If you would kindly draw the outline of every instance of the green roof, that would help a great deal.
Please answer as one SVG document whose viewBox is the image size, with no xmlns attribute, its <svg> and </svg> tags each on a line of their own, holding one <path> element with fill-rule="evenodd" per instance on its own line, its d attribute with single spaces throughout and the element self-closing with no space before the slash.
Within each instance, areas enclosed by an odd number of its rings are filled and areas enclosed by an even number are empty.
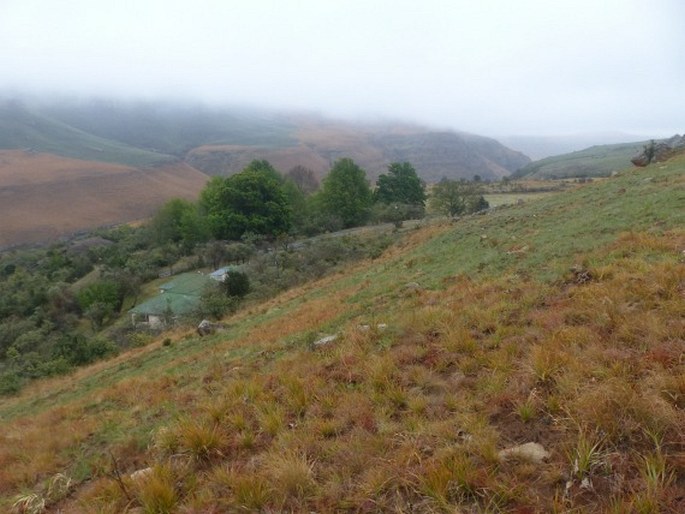
<svg viewBox="0 0 685 514">
<path fill-rule="evenodd" d="M 169 311 L 176 315 L 189 313 L 198 306 L 204 287 L 212 280 L 206 275 L 195 272 L 190 272 L 179 275 L 172 280 L 161 285 L 162 293 L 132 308 L 129 312 L 137 314 L 162 316 Z"/>
<path fill-rule="evenodd" d="M 160 294 L 134 307 L 129 312 L 137 314 L 148 315 L 155 315 L 160 316 L 165 314 L 170 309 L 172 313 L 176 315 L 181 314 L 187 314 L 197 307 L 200 301 L 200 296 L 179 294 L 169 292 Z"/>
<path fill-rule="evenodd" d="M 188 273 L 180 274 L 172 280 L 161 285 L 159 288 L 165 292 L 172 292 L 176 294 L 182 294 L 200 296 L 204 287 L 210 280 L 209 276 L 196 272 L 190 272 Z"/>
</svg>

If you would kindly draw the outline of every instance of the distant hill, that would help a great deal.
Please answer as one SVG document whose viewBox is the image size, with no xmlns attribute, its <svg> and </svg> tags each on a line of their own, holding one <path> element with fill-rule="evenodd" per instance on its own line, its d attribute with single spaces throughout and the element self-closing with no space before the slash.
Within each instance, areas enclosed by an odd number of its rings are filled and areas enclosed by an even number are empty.
<svg viewBox="0 0 685 514">
<path fill-rule="evenodd" d="M 485 179 L 497 179 L 507 175 L 530 162 L 529 157 L 505 147 L 493 139 L 469 134 L 443 131 L 432 131 L 421 127 L 401 125 L 368 125 L 326 121 L 314 118 L 296 120 L 296 132 L 297 144 L 282 147 L 207 145 L 193 149 L 186 157 L 189 164 L 210 174 L 229 174 L 239 171 L 253 158 L 266 158 L 279 169 L 285 171 L 298 164 L 309 167 L 322 177 L 328 172 L 333 161 L 342 157 L 350 157 L 361 165 L 372 179 L 386 171 L 389 163 L 399 161 L 408 161 L 412 163 L 421 177 L 428 182 L 434 182 L 444 178 L 469 178 L 478 175 Z"/>
<path fill-rule="evenodd" d="M 284 173 L 297 164 L 308 166 L 323 178 L 336 158 L 351 157 L 366 169 L 372 179 L 386 170 L 390 162 L 407 160 L 413 163 L 421 177 L 428 181 L 450 178 L 470 178 L 478 174 L 484 179 L 496 179 L 509 174 L 530 162 L 528 157 L 504 146 L 492 139 L 464 133 L 432 130 L 422 127 L 395 123 L 367 124 L 327 120 L 317 116 L 230 108 L 212 108 L 197 104 L 177 104 L 148 102 L 127 102 L 103 99 L 86 101 L 15 102 L 25 119 L 7 117 L 7 133 L 16 124 L 36 128 L 28 131 L 34 137 L 18 139 L 0 135 L 1 148 L 31 148 L 70 157 L 100 160 L 138 166 L 135 158 L 154 163 L 175 157 L 206 173 L 228 175 L 239 171 L 252 159 L 267 159 Z M 122 159 L 117 160 L 117 149 L 121 150 Z"/>
<path fill-rule="evenodd" d="M 541 178 L 593 177 L 609 176 L 613 172 L 631 166 L 630 159 L 642 149 L 646 142 L 617 144 L 593 146 L 583 150 L 547 158 L 532 162 L 514 173 L 512 177 Z"/>
<path fill-rule="evenodd" d="M 651 139 L 649 135 L 638 135 L 619 132 L 602 132 L 598 133 L 584 133 L 561 135 L 530 136 L 522 135 L 497 137 L 500 142 L 527 155 L 535 161 L 545 158 L 569 153 L 582 150 L 592 146 L 621 144 L 631 141 L 639 141 Z"/>
<path fill-rule="evenodd" d="M 32 109 L 20 101 L 0 101 L 0 149 L 19 149 L 49 153 L 73 158 L 134 166 L 147 166 L 170 162 L 176 159 L 173 156 L 155 152 L 119 141 L 101 137 L 91 132 L 84 131 L 53 118 L 41 110 Z"/>
<path fill-rule="evenodd" d="M 181 157 L 195 147 L 208 144 L 225 144 L 276 148 L 296 144 L 296 139 L 291 135 L 295 127 L 283 114 L 245 109 L 210 108 L 199 104 L 176 104 L 160 102 L 137 102 L 106 99 L 96 99 L 88 101 L 65 101 L 40 104 L 40 109 L 48 115 L 80 130 L 105 138 L 114 140 L 145 149 Z"/>
</svg>

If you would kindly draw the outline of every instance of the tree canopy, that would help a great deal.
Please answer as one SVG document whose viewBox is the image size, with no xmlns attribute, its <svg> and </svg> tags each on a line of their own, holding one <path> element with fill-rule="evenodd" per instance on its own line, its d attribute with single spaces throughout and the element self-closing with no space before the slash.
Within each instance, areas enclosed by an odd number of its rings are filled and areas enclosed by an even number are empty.
<svg viewBox="0 0 685 514">
<path fill-rule="evenodd" d="M 342 158 L 335 162 L 330 172 L 323 182 L 320 198 L 322 208 L 329 214 L 339 217 L 342 222 L 343 228 L 347 228 L 362 225 L 367 222 L 370 216 L 372 201 L 373 203 L 372 193 L 366 176 L 366 172 L 349 158 Z"/>
<path fill-rule="evenodd" d="M 376 201 L 387 204 L 394 203 L 410 205 L 424 205 L 426 199 L 425 190 L 425 186 L 418 176 L 413 166 L 408 162 L 399 163 L 395 162 L 388 165 L 388 174 L 381 174 L 378 179 L 375 194 Z"/>
<path fill-rule="evenodd" d="M 199 215 L 196 205 L 188 201 L 176 198 L 169 201 L 163 205 L 154 217 L 150 226 L 154 242 L 159 245 L 171 242 L 180 244 L 187 253 L 197 244 L 206 241 L 208 237 L 206 227 Z"/>
<path fill-rule="evenodd" d="M 201 209 L 205 216 L 212 234 L 215 238 L 237 240 L 247 232 L 272 236 L 287 232 L 291 226 L 292 213 L 279 175 L 267 161 L 254 161 L 241 172 L 228 178 L 214 176 L 201 193 L 200 202 Z"/>
</svg>

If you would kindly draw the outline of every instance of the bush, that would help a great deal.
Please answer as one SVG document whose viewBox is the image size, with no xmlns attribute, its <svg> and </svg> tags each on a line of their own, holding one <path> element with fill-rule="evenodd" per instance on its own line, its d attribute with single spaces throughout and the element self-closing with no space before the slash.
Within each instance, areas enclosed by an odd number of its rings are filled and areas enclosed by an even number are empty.
<svg viewBox="0 0 685 514">
<path fill-rule="evenodd" d="M 204 318 L 219 319 L 229 312 L 233 312 L 237 308 L 238 301 L 238 297 L 230 297 L 218 286 L 213 284 L 209 284 L 202 293 L 200 304 L 197 310 L 197 314 L 199 318 Z"/>
<path fill-rule="evenodd" d="M 8 371 L 0 374 L 0 395 L 6 396 L 15 394 L 19 392 L 22 386 L 22 382 L 21 378 L 16 371 Z"/>
<path fill-rule="evenodd" d="M 425 210 L 422 205 L 416 205 L 396 203 L 386 204 L 388 203 L 378 203 L 374 205 L 372 212 L 372 219 L 377 222 L 388 223 L 394 223 L 398 228 L 402 226 L 402 221 L 410 219 L 419 219 L 424 216 Z"/>
<path fill-rule="evenodd" d="M 80 335 L 71 335 L 63 338 L 59 341 L 54 350 L 55 357 L 62 357 L 69 363 L 76 365 L 80 365 L 87 364 L 104 357 L 118 352 L 117 346 L 110 341 L 100 338 L 96 338 L 88 339 Z"/>
<path fill-rule="evenodd" d="M 226 275 L 223 285 L 224 290 L 228 296 L 240 298 L 244 297 L 250 290 L 250 284 L 249 277 L 245 273 L 237 271 L 229 271 Z"/>
</svg>

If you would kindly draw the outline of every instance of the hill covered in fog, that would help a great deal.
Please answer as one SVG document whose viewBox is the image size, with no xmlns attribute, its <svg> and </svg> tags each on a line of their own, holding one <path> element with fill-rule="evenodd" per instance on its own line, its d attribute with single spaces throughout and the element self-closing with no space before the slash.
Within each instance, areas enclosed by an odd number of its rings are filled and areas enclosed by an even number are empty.
<svg viewBox="0 0 685 514">
<path fill-rule="evenodd" d="M 384 171 L 391 161 L 411 161 L 425 181 L 435 181 L 443 178 L 471 178 L 476 174 L 487 180 L 508 175 L 531 161 L 522 153 L 509 149 L 493 139 L 459 132 L 438 130 L 413 125 L 387 122 L 373 124 L 324 119 L 316 115 L 252 110 L 241 108 L 214 108 L 198 104 L 180 104 L 99 99 L 95 100 L 29 101 L 13 100 L 0 103 L 0 149 L 29 149 L 70 157 L 132 165 L 152 165 L 171 160 L 182 160 L 208 174 L 231 174 L 238 171 L 254 158 L 267 159 L 283 172 L 297 165 L 309 166 L 321 177 L 327 173 L 333 160 L 349 156 L 366 169 L 371 179 Z"/>
</svg>

